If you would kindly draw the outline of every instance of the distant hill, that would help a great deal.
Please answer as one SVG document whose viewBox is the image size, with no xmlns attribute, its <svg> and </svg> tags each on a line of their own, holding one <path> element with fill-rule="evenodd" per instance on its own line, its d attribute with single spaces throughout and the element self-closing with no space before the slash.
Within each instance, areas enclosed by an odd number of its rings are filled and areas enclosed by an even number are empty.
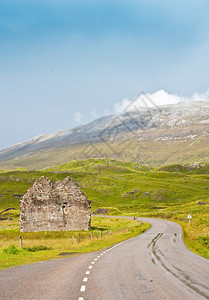
<svg viewBox="0 0 209 300">
<path fill-rule="evenodd" d="M 172 172 L 180 172 L 183 174 L 209 174 L 209 163 L 194 163 L 190 164 L 184 164 L 186 165 L 180 164 L 176 164 L 165 166 L 163 166 L 158 169 L 159 171 Z"/>
<path fill-rule="evenodd" d="M 134 111 L 130 111 L 115 115 L 106 116 L 98 119 L 85 125 L 63 131 L 58 131 L 54 133 L 35 137 L 23 143 L 20 143 L 0 151 L 0 168 L 5 169 L 10 169 L 21 167 L 28 169 L 44 168 L 74 160 L 92 158 L 111 158 L 140 163 L 145 165 L 160 166 L 171 164 L 191 163 L 200 162 L 209 162 L 209 102 L 205 101 L 185 101 L 177 104 L 154 107 L 144 107 L 138 108 Z"/>
</svg>

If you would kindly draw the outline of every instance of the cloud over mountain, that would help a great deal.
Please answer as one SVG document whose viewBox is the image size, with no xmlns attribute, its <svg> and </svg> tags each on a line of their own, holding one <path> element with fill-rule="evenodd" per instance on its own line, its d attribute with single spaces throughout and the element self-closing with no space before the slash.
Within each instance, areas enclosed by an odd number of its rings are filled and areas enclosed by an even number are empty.
<svg viewBox="0 0 209 300">
<path fill-rule="evenodd" d="M 162 89 L 152 94 L 146 94 L 142 93 L 138 94 L 135 98 L 131 99 L 124 99 L 120 102 L 115 103 L 114 108 L 115 108 L 115 112 L 118 113 L 125 111 L 129 111 L 134 110 L 141 107 L 148 107 L 159 106 L 176 104 L 183 101 L 209 101 L 209 90 L 208 90 L 204 93 L 194 93 L 192 97 L 191 98 L 183 97 L 178 95 L 170 94 L 169 94 Z"/>
</svg>

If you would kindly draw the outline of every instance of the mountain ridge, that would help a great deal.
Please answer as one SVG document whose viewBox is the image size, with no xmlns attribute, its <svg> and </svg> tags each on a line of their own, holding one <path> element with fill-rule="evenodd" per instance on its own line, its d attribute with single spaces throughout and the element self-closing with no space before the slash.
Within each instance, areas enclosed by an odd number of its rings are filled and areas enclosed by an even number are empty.
<svg viewBox="0 0 209 300">
<path fill-rule="evenodd" d="M 27 158 L 39 153 L 41 159 L 43 153 L 57 152 L 57 156 L 64 151 L 77 152 L 78 159 L 82 158 L 79 151 L 88 146 L 96 149 L 98 157 L 108 156 L 113 157 L 118 156 L 119 159 L 125 159 L 116 149 L 121 147 L 121 143 L 127 146 L 131 143 L 136 145 L 136 148 L 140 148 L 141 144 L 146 143 L 154 144 L 159 143 L 166 145 L 166 143 L 172 143 L 181 144 L 183 148 L 188 143 L 187 147 L 191 147 L 195 143 L 199 144 L 204 143 L 208 145 L 209 141 L 209 101 L 184 101 L 176 104 L 152 107 L 145 107 L 135 108 L 135 110 L 125 111 L 119 114 L 106 116 L 101 117 L 84 125 L 78 126 L 74 128 L 65 130 L 61 130 L 48 134 L 37 136 L 25 142 L 14 145 L 0 151 L 0 167 L 5 167 L 7 164 L 13 167 L 27 167 Z M 140 155 L 136 155 L 135 159 L 130 153 L 130 160 L 138 160 Z M 109 152 L 114 143 L 115 151 Z M 106 150 L 100 153 L 101 147 L 106 148 Z M 207 158 L 206 152 L 202 157 L 203 159 Z M 50 157 L 46 158 L 45 154 L 45 158 L 50 163 Z M 76 159 L 76 157 L 69 157 L 69 159 Z M 60 158 L 60 163 L 65 162 Z M 187 162 L 194 162 L 192 159 Z M 135 150 L 130 147 L 130 151 Z"/>
</svg>

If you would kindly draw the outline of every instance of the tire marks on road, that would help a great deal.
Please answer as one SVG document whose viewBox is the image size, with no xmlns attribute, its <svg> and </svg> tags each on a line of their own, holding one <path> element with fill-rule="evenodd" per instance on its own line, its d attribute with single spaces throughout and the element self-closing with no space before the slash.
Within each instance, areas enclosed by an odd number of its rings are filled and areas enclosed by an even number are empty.
<svg viewBox="0 0 209 300">
<path fill-rule="evenodd" d="M 163 261 L 164 254 L 159 250 L 157 246 L 157 242 L 163 235 L 163 233 L 158 233 L 152 240 L 148 245 L 147 247 L 148 249 L 151 245 L 152 247 L 152 251 L 150 254 L 152 257 L 151 261 L 152 260 L 155 265 L 157 260 L 163 268 L 170 274 L 181 281 L 183 283 L 198 294 L 206 298 L 207 299 L 209 299 L 208 294 L 207 296 L 208 288 L 204 285 L 203 285 L 192 279 L 189 275 L 184 273 L 181 269 L 177 267 L 173 264 L 170 265 L 172 266 L 168 266 L 168 262 L 164 259 Z M 197 286 L 201 287 L 201 289 L 197 287 Z"/>
</svg>

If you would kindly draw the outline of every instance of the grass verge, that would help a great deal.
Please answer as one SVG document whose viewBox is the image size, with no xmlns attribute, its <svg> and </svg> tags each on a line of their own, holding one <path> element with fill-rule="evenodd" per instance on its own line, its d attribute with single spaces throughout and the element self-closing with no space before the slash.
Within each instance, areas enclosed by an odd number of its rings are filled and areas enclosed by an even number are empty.
<svg viewBox="0 0 209 300">
<path fill-rule="evenodd" d="M 19 232 L 13 223 L 13 229 L 0 231 L 0 269 L 46 260 L 60 258 L 64 256 L 77 255 L 75 254 L 97 251 L 135 236 L 141 234 L 151 226 L 145 222 L 141 224 L 135 220 L 106 218 L 98 217 L 94 217 L 92 220 L 92 230 L 89 232 L 68 231 L 62 232 L 44 232 L 22 233 L 21 234 L 23 241 L 23 248 L 19 248 Z M 74 236 L 75 240 L 71 237 Z"/>
<path fill-rule="evenodd" d="M 183 222 L 178 222 L 182 227 L 183 232 L 183 236 L 185 244 L 189 250 L 208 259 L 209 259 L 209 235 L 207 234 L 201 234 L 196 230 L 187 224 L 186 224 Z"/>
</svg>

